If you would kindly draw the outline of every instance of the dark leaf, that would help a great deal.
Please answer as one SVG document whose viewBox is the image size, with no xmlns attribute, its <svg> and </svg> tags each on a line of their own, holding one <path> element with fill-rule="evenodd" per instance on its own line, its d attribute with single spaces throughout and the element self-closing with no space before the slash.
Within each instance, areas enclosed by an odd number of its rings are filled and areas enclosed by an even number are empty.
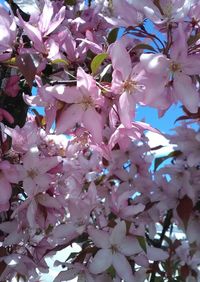
<svg viewBox="0 0 200 282">
<path fill-rule="evenodd" d="M 193 203 L 191 199 L 186 195 L 181 199 L 180 200 L 176 210 L 178 215 L 181 219 L 184 225 L 185 229 L 187 228 L 187 225 L 190 217 L 193 210 Z"/>
<path fill-rule="evenodd" d="M 147 250 L 146 245 L 146 241 L 144 237 L 140 236 L 136 236 L 136 238 L 138 241 L 141 247 L 144 251 L 146 254 Z"/>
<path fill-rule="evenodd" d="M 188 277 L 190 273 L 190 267 L 189 269 L 188 265 L 185 264 L 185 265 L 181 267 L 180 271 L 181 273 L 181 277 L 186 280 L 187 276 Z"/>
<path fill-rule="evenodd" d="M 75 5 L 76 4 L 76 0 L 65 0 L 65 4 L 71 6 Z"/>
<path fill-rule="evenodd" d="M 23 75 L 27 82 L 30 87 L 32 87 L 33 83 L 33 81 L 35 78 L 36 73 L 37 69 L 37 67 L 39 64 L 39 58 L 37 55 L 29 54 L 22 54 L 18 56 L 17 57 L 16 62 L 19 69 Z"/>
<path fill-rule="evenodd" d="M 3 123 L 8 126 L 12 128 L 13 128 L 17 125 L 21 126 L 22 128 L 25 123 L 28 109 L 28 106 L 24 101 L 22 97 L 22 93 L 20 93 L 15 97 L 11 97 L 7 96 L 4 98 L 3 105 L 1 105 L 2 108 L 6 110 L 12 115 L 14 119 L 14 123 L 12 124 L 10 124 L 7 120 L 3 120 Z"/>
<path fill-rule="evenodd" d="M 115 28 L 111 30 L 108 36 L 107 40 L 109 44 L 111 44 L 115 42 L 118 36 L 119 28 Z"/>
</svg>

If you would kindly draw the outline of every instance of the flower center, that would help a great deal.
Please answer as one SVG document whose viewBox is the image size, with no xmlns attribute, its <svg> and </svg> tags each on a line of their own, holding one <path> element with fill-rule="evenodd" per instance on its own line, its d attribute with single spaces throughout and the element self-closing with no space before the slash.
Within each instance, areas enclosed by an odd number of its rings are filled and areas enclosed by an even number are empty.
<svg viewBox="0 0 200 282">
<path fill-rule="evenodd" d="M 85 111 L 86 110 L 91 106 L 92 108 L 94 105 L 92 98 L 89 96 L 86 97 L 85 96 L 81 102 L 82 105 Z"/>
<path fill-rule="evenodd" d="M 125 91 L 129 93 L 130 94 L 136 91 L 137 89 L 137 91 L 141 91 L 144 90 L 145 86 L 144 88 L 144 85 L 141 85 L 137 83 L 139 82 L 130 79 L 126 79 L 128 80 L 124 81 L 123 86 L 123 91 Z"/>
<path fill-rule="evenodd" d="M 171 18 L 173 9 L 173 6 L 172 1 L 167 1 L 166 5 L 164 5 L 162 6 L 162 10 L 164 14 L 167 18 Z"/>
<path fill-rule="evenodd" d="M 178 71 L 181 71 L 181 65 L 173 61 L 170 63 L 170 67 L 169 67 L 171 72 L 174 73 Z"/>
<path fill-rule="evenodd" d="M 117 246 L 116 245 L 112 245 L 111 248 L 111 250 L 113 254 L 117 252 L 118 250 Z"/>
<path fill-rule="evenodd" d="M 27 176 L 31 178 L 32 179 L 33 179 L 38 175 L 38 171 L 35 169 L 31 169 L 27 171 Z"/>
</svg>

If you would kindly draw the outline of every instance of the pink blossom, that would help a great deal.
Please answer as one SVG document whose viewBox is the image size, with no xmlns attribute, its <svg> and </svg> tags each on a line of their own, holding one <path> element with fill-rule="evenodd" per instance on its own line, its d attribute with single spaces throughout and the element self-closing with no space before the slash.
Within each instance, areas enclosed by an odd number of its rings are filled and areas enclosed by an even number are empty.
<svg viewBox="0 0 200 282">
<path fill-rule="evenodd" d="M 11 183 L 18 183 L 19 180 L 17 172 L 15 168 L 16 167 L 12 165 L 7 161 L 2 161 L 0 164 L 0 188 L 1 186 L 0 193 L 0 211 L 4 211 L 9 209 L 9 200 L 12 194 L 12 188 Z"/>
<path fill-rule="evenodd" d="M 10 16 L 9 14 L 1 4 L 0 6 L 0 12 L 1 16 L 0 21 L 0 31 L 1 35 L 0 42 L 0 51 L 1 53 L 7 51 L 11 52 L 12 51 L 12 47 L 16 38 L 16 24 L 12 13 Z"/>
<path fill-rule="evenodd" d="M 100 91 L 92 77 L 86 73 L 82 68 L 78 68 L 77 77 L 77 87 L 69 87 L 59 86 L 54 89 L 50 89 L 53 96 L 60 100 L 73 105 L 66 106 L 59 116 L 56 126 L 56 134 L 62 133 L 69 129 L 75 128 L 76 123 L 83 123 L 84 127 L 90 132 L 94 141 L 100 143 L 102 139 L 102 119 L 99 113 L 97 112 L 96 107 L 102 105 L 102 99 L 100 95 Z"/>
<path fill-rule="evenodd" d="M 53 180 L 52 176 L 48 171 L 56 166 L 61 162 L 61 158 L 59 157 L 40 157 L 39 153 L 37 149 L 38 148 L 33 148 L 25 154 L 23 158 L 23 165 L 17 165 L 17 167 L 19 174 L 20 180 L 23 181 L 23 187 L 28 196 L 36 195 L 37 193 L 42 192 L 46 190 L 50 187 L 50 184 Z"/>
<path fill-rule="evenodd" d="M 131 58 L 123 44 L 119 40 L 110 48 L 110 54 L 114 70 L 112 76 L 112 91 L 117 94 L 120 94 L 119 101 L 119 113 L 122 124 L 127 127 L 131 127 L 131 123 L 133 118 L 135 114 L 135 109 L 136 105 L 142 97 L 142 95 L 146 87 L 144 84 L 144 80 L 143 78 L 144 74 L 141 69 L 140 71 L 137 66 L 134 68 L 132 67 Z M 126 111 L 123 109 L 126 108 Z"/>
<path fill-rule="evenodd" d="M 132 237 L 126 235 L 126 225 L 124 221 L 118 222 L 110 234 L 104 231 L 95 229 L 91 227 L 88 232 L 94 243 L 101 250 L 97 251 L 97 252 L 89 266 L 90 272 L 96 274 L 101 273 L 108 269 L 112 264 L 115 269 L 117 273 L 120 277 L 126 281 L 133 281 L 133 276 L 132 272 L 131 267 L 126 257 L 141 252 L 141 250 L 137 240 Z"/>
<path fill-rule="evenodd" d="M 161 54 L 142 54 L 140 58 L 141 62 L 143 66 L 147 71 L 150 74 L 149 79 L 152 73 L 157 77 L 159 74 L 160 80 L 158 91 L 154 92 L 153 96 L 151 96 L 146 100 L 149 101 L 155 99 L 159 99 L 163 95 L 165 87 L 169 87 L 171 82 L 173 87 L 174 93 L 175 98 L 181 101 L 188 110 L 193 113 L 197 112 L 198 108 L 199 100 L 199 94 L 197 90 L 196 86 L 192 81 L 190 76 L 198 73 L 200 68 L 198 55 L 187 55 L 187 48 L 186 37 L 184 33 L 183 27 L 180 23 L 177 33 L 175 35 L 177 44 L 173 46 L 171 50 L 170 59 L 165 56 Z M 187 94 L 190 93 L 190 95 Z"/>
<path fill-rule="evenodd" d="M 61 23 L 64 19 L 65 15 L 65 9 L 64 5 L 57 13 L 55 13 L 55 9 L 52 3 L 48 0 L 46 0 L 41 14 L 38 21 L 37 20 L 36 27 L 34 24 L 27 22 L 26 23 L 18 13 L 20 24 L 24 29 L 26 33 L 29 37 L 34 43 L 34 47 L 39 51 L 43 53 L 46 53 L 45 47 L 44 45 L 43 38 L 48 35 L 52 33 Z"/>
</svg>

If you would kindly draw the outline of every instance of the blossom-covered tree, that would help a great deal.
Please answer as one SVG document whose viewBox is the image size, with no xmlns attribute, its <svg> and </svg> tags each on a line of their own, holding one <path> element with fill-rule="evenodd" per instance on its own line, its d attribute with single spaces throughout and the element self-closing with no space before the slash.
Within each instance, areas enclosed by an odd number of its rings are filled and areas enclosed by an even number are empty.
<svg viewBox="0 0 200 282">
<path fill-rule="evenodd" d="M 200 110 L 199 106 L 200 76 L 200 0 L 105 0 L 86 1 L 82 0 L 12 0 L 0 6 L 0 196 L 0 281 L 10 281 L 14 278 L 32 282 L 39 281 L 42 274 L 50 271 L 46 259 L 76 242 L 80 250 L 64 257 L 62 261 L 55 261 L 56 266 L 62 265 L 63 269 L 55 277 L 54 282 L 68 281 L 77 277 L 78 281 L 95 282 L 119 281 L 132 282 L 184 281 L 189 282 L 200 281 L 200 226 L 200 137 L 199 128 Z M 136 120 L 136 111 L 141 107 L 152 107 L 157 109 L 160 120 L 172 104 L 181 103 L 184 115 L 177 118 L 178 125 L 173 135 L 165 135 L 174 149 L 167 155 L 155 157 L 155 152 L 163 146 L 150 147 L 147 131 L 160 135 L 164 134 L 150 125 Z M 154 26 L 152 33 L 148 29 L 149 21 Z M 181 238 L 176 236 L 177 230 L 183 234 Z"/>
</svg>

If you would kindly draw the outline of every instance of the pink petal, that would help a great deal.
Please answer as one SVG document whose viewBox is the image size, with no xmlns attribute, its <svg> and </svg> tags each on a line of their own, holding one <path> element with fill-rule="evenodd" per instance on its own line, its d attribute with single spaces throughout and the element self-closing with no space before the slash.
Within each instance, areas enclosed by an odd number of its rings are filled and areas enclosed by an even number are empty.
<svg viewBox="0 0 200 282">
<path fill-rule="evenodd" d="M 51 175 L 47 174 L 40 174 L 34 177 L 34 181 L 37 185 L 39 189 L 40 188 L 39 190 L 43 192 L 44 191 L 48 188 L 52 180 L 51 177 Z"/>
<path fill-rule="evenodd" d="M 43 207 L 51 208 L 60 209 L 61 205 L 60 207 L 60 203 L 56 198 L 52 197 L 48 194 L 41 194 L 37 196 L 37 200 L 39 204 L 45 206 Z"/>
<path fill-rule="evenodd" d="M 145 206 L 144 205 L 139 203 L 140 204 L 137 204 L 133 206 L 129 206 L 125 208 L 123 208 L 122 212 L 124 217 L 132 216 L 140 213 L 145 209 Z"/>
<path fill-rule="evenodd" d="M 32 200 L 28 207 L 27 212 L 27 219 L 29 224 L 31 228 L 36 228 L 37 226 L 35 216 L 36 216 L 37 208 L 37 202 L 36 204 L 35 200 Z"/>
<path fill-rule="evenodd" d="M 40 16 L 39 22 L 38 24 L 40 31 L 44 34 L 48 29 L 52 19 L 54 10 L 53 11 L 53 6 L 51 2 L 49 1 L 45 1 L 45 2 L 42 14 Z M 46 35 L 48 34 L 47 32 Z"/>
<path fill-rule="evenodd" d="M 102 249 L 97 252 L 89 266 L 89 268 L 90 272 L 94 274 L 98 274 L 103 272 L 109 268 L 111 266 L 112 262 L 112 251 L 109 249 Z"/>
<path fill-rule="evenodd" d="M 140 253 L 142 250 L 138 242 L 134 237 L 128 236 L 120 243 L 119 247 L 118 245 L 118 250 L 122 253 L 127 256 L 129 256 Z"/>
<path fill-rule="evenodd" d="M 31 178 L 27 177 L 28 178 L 23 179 L 23 188 L 25 192 L 26 192 L 28 196 L 35 195 L 37 192 L 36 183 Z"/>
<path fill-rule="evenodd" d="M 92 239 L 92 240 L 97 247 L 100 248 L 109 248 L 111 246 L 109 240 L 109 234 L 107 232 L 100 230 L 95 229 L 95 228 L 92 227 L 88 229 L 88 233 Z"/>
<path fill-rule="evenodd" d="M 25 103 L 31 106 L 45 106 L 43 107 L 47 106 L 47 102 L 42 100 L 42 99 L 39 95 L 33 96 L 31 96 L 23 94 L 23 99 Z"/>
<path fill-rule="evenodd" d="M 4 174 L 0 173 L 0 205 L 5 204 L 7 204 L 8 203 L 12 193 L 12 190 L 11 185 L 3 175 Z"/>
<path fill-rule="evenodd" d="M 59 100 L 70 104 L 74 103 L 78 103 L 81 102 L 82 98 L 82 95 L 78 88 L 74 86 L 70 87 L 68 87 L 64 85 L 58 85 L 54 86 L 50 86 L 45 88 L 44 91 L 46 95 L 50 95 Z"/>
<path fill-rule="evenodd" d="M 102 120 L 100 114 L 94 109 L 95 108 L 89 107 L 85 112 L 83 116 L 83 123 L 86 128 L 91 133 L 93 140 L 97 143 L 101 143 L 102 139 L 102 126 L 103 128 Z"/>
<path fill-rule="evenodd" d="M 73 61 L 74 60 L 75 60 L 76 44 L 76 43 L 73 36 L 72 35 L 70 30 L 66 27 L 65 28 L 65 32 L 64 30 L 65 40 L 64 45 L 62 46 L 67 54 L 69 59 Z"/>
<path fill-rule="evenodd" d="M 112 231 L 110 238 L 110 241 L 112 245 L 119 245 L 120 247 L 121 242 L 125 239 L 126 233 L 126 223 L 123 221 L 118 222 L 117 224 Z"/>
<path fill-rule="evenodd" d="M 83 94 L 83 95 L 88 96 L 92 95 L 91 94 L 89 90 L 95 87 L 96 89 L 96 83 L 91 75 L 87 74 L 84 70 L 83 68 L 79 67 L 77 71 L 77 86 Z"/>
<path fill-rule="evenodd" d="M 149 264 L 149 262 L 145 254 L 142 253 L 134 256 L 134 260 L 136 264 L 141 266 L 145 268 L 148 268 Z"/>
<path fill-rule="evenodd" d="M 61 24 L 65 17 L 65 9 L 66 9 L 64 5 L 59 11 L 59 12 L 55 14 L 55 16 L 52 21 L 51 21 L 47 31 L 45 32 L 45 36 L 51 33 L 52 32 Z"/>
<path fill-rule="evenodd" d="M 101 45 L 98 45 L 98 44 L 87 39 L 79 38 L 76 39 L 82 42 L 84 42 L 88 49 L 90 49 L 94 54 L 98 54 L 102 53 L 103 50 L 102 49 Z"/>
<path fill-rule="evenodd" d="M 173 84 L 174 86 L 175 93 L 177 97 L 183 104 L 191 113 L 195 113 L 198 111 L 199 99 L 199 94 L 195 87 L 196 86 L 192 83 L 192 79 L 189 76 L 182 73 L 176 73 Z"/>
<path fill-rule="evenodd" d="M 123 279 L 127 282 L 133 282 L 134 280 L 132 270 L 130 265 L 128 261 L 125 256 L 117 252 L 118 253 L 113 254 L 113 265 L 115 269 L 117 274 Z"/>
<path fill-rule="evenodd" d="M 65 132 L 66 130 L 71 129 L 75 127 L 76 123 L 80 123 L 82 119 L 84 112 L 82 106 L 78 104 L 74 104 L 70 106 L 60 114 L 58 121 L 57 119 L 56 128 L 56 134 L 60 134 Z"/>
<path fill-rule="evenodd" d="M 164 55 L 158 54 L 142 54 L 140 57 L 140 61 L 143 67 L 151 74 L 156 74 L 161 76 L 162 74 L 166 73 L 166 71 L 168 67 L 170 62 L 169 61 Z"/>
<path fill-rule="evenodd" d="M 188 50 L 187 40 L 185 31 L 184 31 L 182 23 L 179 23 L 178 27 L 174 33 L 174 44 L 172 44 L 172 46 L 170 50 L 170 58 L 175 61 L 181 61 L 185 58 L 186 58 Z"/>
<path fill-rule="evenodd" d="M 66 224 L 61 224 L 55 227 L 52 233 L 52 237 L 55 239 L 53 240 L 58 239 L 63 239 L 65 238 L 69 240 L 67 241 L 69 241 L 76 237 L 77 235 L 76 229 L 73 223 L 68 223 Z"/>
<path fill-rule="evenodd" d="M 132 122 L 135 112 L 135 102 L 133 97 L 130 93 L 126 92 L 125 92 L 120 96 L 119 103 L 119 113 L 121 121 L 124 126 L 129 128 L 132 126 Z"/>
<path fill-rule="evenodd" d="M 199 74 L 200 70 L 200 56 L 198 55 L 189 55 L 182 63 L 181 61 L 182 68 L 184 73 L 190 75 L 194 75 Z"/>
<path fill-rule="evenodd" d="M 45 53 L 45 50 L 41 33 L 38 28 L 37 28 L 33 26 L 27 22 L 25 22 L 22 18 L 18 12 L 18 17 L 21 25 L 25 32 L 28 36 L 33 42 L 34 43 L 34 47 L 39 51 L 43 53 Z"/>
<path fill-rule="evenodd" d="M 122 75 L 123 79 L 126 80 L 129 76 L 131 72 L 132 68 L 132 64 L 131 61 L 130 56 L 122 42 L 120 42 L 119 40 L 112 44 L 109 50 L 110 55 L 112 63 L 113 68 L 114 70 L 118 70 Z"/>
<path fill-rule="evenodd" d="M 158 130 L 152 127 L 148 124 L 143 122 L 137 121 L 138 122 L 133 122 L 133 126 L 134 125 L 142 132 L 144 132 L 146 130 L 152 131 L 152 132 L 160 134 L 162 136 L 161 132 Z"/>
<path fill-rule="evenodd" d="M 121 94 L 123 90 L 123 80 L 122 73 L 120 71 L 116 70 L 114 70 L 112 74 L 112 83 L 111 90 L 116 94 Z"/>
<path fill-rule="evenodd" d="M 58 165 L 62 160 L 60 157 L 47 157 L 45 158 L 38 158 L 38 162 L 37 167 L 40 171 L 40 173 L 48 172 L 50 170 Z"/>
<path fill-rule="evenodd" d="M 149 260 L 156 261 L 165 261 L 169 256 L 169 254 L 161 249 L 153 247 L 148 247 L 147 250 L 147 256 Z"/>
</svg>

